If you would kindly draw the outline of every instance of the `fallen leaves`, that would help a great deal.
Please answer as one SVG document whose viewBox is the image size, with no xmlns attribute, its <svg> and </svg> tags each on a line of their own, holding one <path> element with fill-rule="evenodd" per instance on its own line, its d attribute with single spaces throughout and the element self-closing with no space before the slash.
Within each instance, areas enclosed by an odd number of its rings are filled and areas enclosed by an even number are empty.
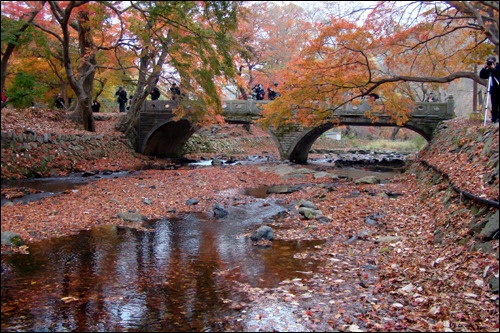
<svg viewBox="0 0 500 333">
<path fill-rule="evenodd" d="M 269 170 L 249 165 L 232 166 L 171 170 L 146 170 L 131 174 L 118 182 L 113 179 L 102 179 L 56 197 L 43 199 L 39 202 L 2 207 L 1 229 L 18 232 L 23 239 L 34 241 L 60 235 L 73 234 L 96 225 L 121 223 L 115 216 L 124 210 L 133 209 L 152 219 L 188 211 L 211 212 L 214 203 L 234 206 L 253 200 L 240 194 L 248 186 L 311 184 L 289 194 L 273 194 L 269 197 L 289 204 L 303 199 L 313 201 L 328 220 L 305 220 L 292 211 L 276 220 L 276 238 L 287 240 L 324 240 L 323 245 L 296 254 L 295 259 L 320 261 L 318 272 L 297 272 L 302 278 L 286 281 L 271 289 L 251 288 L 247 285 L 235 283 L 235 288 L 247 294 L 251 302 L 231 304 L 233 309 L 247 316 L 246 308 L 257 307 L 250 317 L 264 325 L 271 317 L 264 309 L 279 311 L 288 307 L 293 310 L 286 312 L 292 323 L 301 323 L 313 331 L 332 330 L 352 331 L 498 331 L 498 296 L 491 294 L 487 281 L 493 276 L 498 277 L 498 259 L 491 253 L 471 252 L 472 242 L 469 236 L 471 211 L 464 201 L 452 196 L 447 207 L 443 204 L 449 190 L 448 185 L 433 178 L 425 168 L 416 168 L 384 185 L 355 184 L 345 179 L 337 180 L 334 191 L 327 191 L 315 185 L 323 181 L 305 173 L 303 178 L 286 178 Z M 422 158 L 448 174 L 452 182 L 463 189 L 488 198 L 498 197 L 498 179 L 491 184 L 484 183 L 485 175 L 491 173 L 481 154 L 485 147 L 464 139 L 459 146 L 473 148 L 460 154 L 448 149 L 423 152 Z M 18 113 L 7 113 L 6 118 L 2 109 L 2 129 L 19 130 L 16 126 L 28 127 L 40 132 L 64 133 L 66 124 L 41 119 L 35 127 Z M 132 165 L 119 149 L 116 154 L 96 161 L 78 161 L 79 168 L 86 170 L 119 169 Z M 373 225 L 366 224 L 366 217 L 383 211 L 383 217 Z M 97 122 L 97 130 L 113 131 L 110 122 Z M 463 124 L 453 121 L 448 124 L 450 131 L 460 132 Z M 445 230 L 441 243 L 434 243 L 437 228 Z M 71 295 L 60 299 L 64 302 L 76 302 L 79 298 Z M 491 147 L 498 150 L 498 129 Z M 18 189 L 4 194 L 14 197 L 23 191 Z M 197 197 L 197 205 L 187 205 L 185 201 Z M 388 198 L 378 194 L 397 193 L 401 195 Z M 231 275 L 231 271 L 220 271 L 220 276 Z M 498 239 L 492 246 L 498 250 Z M 272 246 L 269 242 L 260 246 Z M 18 249 L 27 252 L 27 247 Z"/>
</svg>

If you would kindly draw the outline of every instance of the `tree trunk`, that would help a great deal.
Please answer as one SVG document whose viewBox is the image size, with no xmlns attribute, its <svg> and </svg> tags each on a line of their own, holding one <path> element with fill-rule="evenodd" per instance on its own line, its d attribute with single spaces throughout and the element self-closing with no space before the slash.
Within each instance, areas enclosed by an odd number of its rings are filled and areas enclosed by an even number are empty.
<svg viewBox="0 0 500 333">
<path fill-rule="evenodd" d="M 394 128 L 393 128 L 390 138 L 390 140 L 395 140 L 396 138 L 397 133 L 398 135 L 399 130 L 399 129 L 400 128 L 396 127 Z"/>
<path fill-rule="evenodd" d="M 56 2 L 50 2 L 51 8 L 61 27 L 63 35 L 63 40 L 62 44 L 63 50 L 63 61 L 67 77 L 70 85 L 76 95 L 76 102 L 75 111 L 68 117 L 82 124 L 85 130 L 95 132 L 95 124 L 91 108 L 91 101 L 93 81 L 96 67 L 95 50 L 91 32 L 91 26 L 89 23 L 89 13 L 83 10 L 77 13 L 76 21 L 70 20 L 72 9 L 84 3 L 70 3 L 63 12 Z M 70 55 L 70 43 L 71 37 L 69 31 L 70 23 L 78 32 L 80 58 L 78 61 L 78 79 L 75 75 Z"/>
<path fill-rule="evenodd" d="M 150 76 L 147 76 L 148 70 L 153 61 L 152 55 L 148 53 L 147 49 L 145 49 L 145 53 L 141 56 L 140 61 L 139 75 L 133 100 L 129 110 L 119 121 L 116 126 L 117 130 L 124 133 L 134 147 L 137 147 L 138 133 L 138 124 L 141 108 L 149 93 L 159 79 L 162 67 L 165 62 L 168 55 L 167 47 L 164 47 L 161 52 Z"/>
<path fill-rule="evenodd" d="M 95 69 L 97 64 L 93 47 L 93 43 L 90 26 L 89 25 L 89 13 L 83 11 L 79 13 L 79 43 L 82 60 L 78 68 L 80 78 L 78 82 L 82 84 L 83 95 L 77 95 L 77 105 L 79 106 L 76 110 L 80 112 L 83 124 L 85 130 L 95 132 L 95 124 L 91 107 L 92 99 L 92 91 L 95 74 Z"/>
</svg>

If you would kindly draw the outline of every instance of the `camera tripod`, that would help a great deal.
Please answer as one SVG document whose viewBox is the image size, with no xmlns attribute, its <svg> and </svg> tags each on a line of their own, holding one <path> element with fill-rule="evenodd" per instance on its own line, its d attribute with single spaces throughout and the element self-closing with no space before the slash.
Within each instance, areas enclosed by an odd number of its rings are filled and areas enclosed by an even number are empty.
<svg viewBox="0 0 500 333">
<path fill-rule="evenodd" d="M 488 81 L 488 87 L 486 93 L 485 100 L 485 104 L 484 111 L 485 109 L 484 118 L 483 126 L 486 126 L 486 122 L 488 111 L 489 105 L 489 101 L 491 97 L 490 95 L 491 91 L 492 77 L 491 72 Z"/>
</svg>

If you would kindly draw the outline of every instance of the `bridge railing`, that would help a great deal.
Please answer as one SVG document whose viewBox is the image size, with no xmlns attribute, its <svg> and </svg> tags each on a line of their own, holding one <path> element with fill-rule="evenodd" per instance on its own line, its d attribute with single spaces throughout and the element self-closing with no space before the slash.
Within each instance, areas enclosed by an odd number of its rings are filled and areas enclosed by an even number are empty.
<svg viewBox="0 0 500 333">
<path fill-rule="evenodd" d="M 260 116 L 261 110 L 261 105 L 272 102 L 268 100 L 263 100 L 259 101 L 255 100 L 225 100 L 223 103 L 224 116 L 231 118 L 256 118 Z M 412 113 L 412 117 L 420 117 L 446 119 L 450 119 L 454 117 L 454 100 L 452 95 L 448 95 L 444 102 L 420 102 L 416 103 L 416 107 Z M 363 116 L 365 112 L 370 110 L 371 106 L 364 101 L 359 105 L 347 104 L 343 107 L 335 111 L 335 115 L 341 116 L 344 115 L 354 116 L 356 115 Z"/>
<path fill-rule="evenodd" d="M 251 122 L 257 119 L 261 116 L 261 106 L 272 101 L 267 100 L 224 100 L 222 106 L 224 115 L 227 121 L 244 121 Z M 420 102 L 416 103 L 416 107 L 411 115 L 417 118 L 421 117 L 443 119 L 450 119 L 454 117 L 454 100 L 452 95 L 448 95 L 444 102 Z M 156 100 L 154 101 L 144 101 L 141 112 L 170 112 L 177 107 L 177 102 L 170 100 Z M 359 105 L 347 104 L 342 108 L 335 111 L 335 116 L 363 116 L 365 112 L 370 110 L 371 106 L 364 101 Z"/>
<path fill-rule="evenodd" d="M 172 112 L 177 106 L 177 102 L 172 100 L 145 100 L 141 109 L 141 112 Z"/>
</svg>

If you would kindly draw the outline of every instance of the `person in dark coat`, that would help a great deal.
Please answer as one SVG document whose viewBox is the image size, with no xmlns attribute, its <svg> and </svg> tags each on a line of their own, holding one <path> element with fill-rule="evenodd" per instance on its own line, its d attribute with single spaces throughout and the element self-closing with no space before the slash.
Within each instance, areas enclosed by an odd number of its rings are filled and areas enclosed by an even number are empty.
<svg viewBox="0 0 500 333">
<path fill-rule="evenodd" d="M 252 94 L 254 95 L 256 100 L 264 100 L 265 95 L 265 91 L 262 85 L 263 84 L 256 84 L 252 89 Z"/>
<path fill-rule="evenodd" d="M 171 87 L 170 89 L 172 100 L 174 100 L 175 101 L 180 99 L 181 95 L 181 91 L 179 86 L 174 82 Z"/>
<path fill-rule="evenodd" d="M 428 95 L 428 99 L 427 97 L 426 102 L 437 102 L 437 100 L 433 93 L 432 92 Z"/>
<path fill-rule="evenodd" d="M 161 94 L 159 89 L 156 87 L 154 87 L 150 94 L 151 98 L 151 100 L 158 100 Z"/>
<path fill-rule="evenodd" d="M 280 96 L 278 92 L 271 87 L 268 87 L 267 90 L 267 92 L 269 100 L 273 100 Z M 274 87 L 278 87 L 278 83 L 274 83 Z"/>
<path fill-rule="evenodd" d="M 500 91 L 500 79 L 499 64 L 494 56 L 491 56 L 486 59 L 486 63 L 484 67 L 480 70 L 479 74 L 480 78 L 488 80 L 490 85 L 488 89 L 490 94 L 491 106 L 490 110 L 491 114 L 491 123 L 499 123 Z"/>
<path fill-rule="evenodd" d="M 119 112 L 125 112 L 125 107 L 128 100 L 126 91 L 122 88 L 124 87 L 119 87 L 118 92 L 117 90 L 115 94 L 117 97 L 117 101 L 119 105 Z"/>
<path fill-rule="evenodd" d="M 93 112 L 99 112 L 100 110 L 100 106 L 101 106 L 99 102 L 96 100 L 94 100 L 91 106 Z"/>
<path fill-rule="evenodd" d="M 371 93 L 367 96 L 369 96 L 370 100 L 374 102 L 380 98 L 381 97 L 377 94 L 375 93 Z"/>
<path fill-rule="evenodd" d="M 64 104 L 64 99 L 60 93 L 59 93 L 56 98 L 55 103 L 55 107 L 59 109 L 63 109 L 65 105 L 64 106 L 65 102 Z"/>
</svg>

